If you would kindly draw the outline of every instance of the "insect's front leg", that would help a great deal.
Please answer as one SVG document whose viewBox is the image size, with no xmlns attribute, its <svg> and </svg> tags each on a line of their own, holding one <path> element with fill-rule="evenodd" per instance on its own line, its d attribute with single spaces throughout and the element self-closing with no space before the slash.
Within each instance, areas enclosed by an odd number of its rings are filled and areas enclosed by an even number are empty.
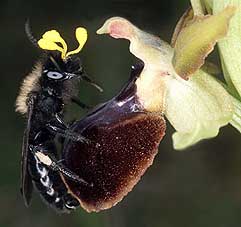
<svg viewBox="0 0 241 227">
<path fill-rule="evenodd" d="M 82 109 L 86 109 L 87 110 L 91 109 L 91 107 L 82 102 L 76 97 L 72 97 L 71 100 L 71 101 L 77 105 Z"/>
<path fill-rule="evenodd" d="M 56 114 L 55 119 L 56 120 L 52 121 L 46 125 L 47 129 L 53 133 L 60 135 L 61 137 L 69 139 L 74 141 L 87 143 L 91 142 L 89 140 L 80 134 L 78 133 L 76 133 L 70 130 L 69 127 L 58 114 Z"/>
<path fill-rule="evenodd" d="M 103 92 L 103 89 L 89 77 L 88 77 L 87 73 L 83 70 L 79 71 L 78 71 L 71 73 L 64 73 L 67 75 L 71 77 L 74 76 L 75 78 L 77 74 L 78 78 L 85 81 L 96 88 L 98 90 L 101 92 Z"/>
</svg>

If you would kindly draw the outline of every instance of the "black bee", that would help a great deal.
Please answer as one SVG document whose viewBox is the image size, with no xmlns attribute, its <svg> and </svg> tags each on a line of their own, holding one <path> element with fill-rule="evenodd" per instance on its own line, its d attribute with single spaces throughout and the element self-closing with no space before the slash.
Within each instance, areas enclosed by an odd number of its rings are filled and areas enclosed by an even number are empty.
<svg viewBox="0 0 241 227">
<path fill-rule="evenodd" d="M 91 186 L 84 179 L 80 178 L 74 173 L 67 169 L 61 161 L 58 154 L 55 141 L 56 134 L 64 139 L 67 138 L 73 141 L 80 141 L 87 144 L 89 142 L 82 136 L 73 132 L 69 129 L 70 125 L 66 124 L 63 119 L 63 113 L 65 105 L 71 102 L 75 102 L 82 107 L 87 107 L 76 98 L 77 92 L 76 87 L 81 79 L 95 85 L 84 73 L 81 63 L 79 58 L 73 55 L 64 58 L 59 51 L 45 50 L 42 58 L 35 66 L 33 71 L 25 77 L 16 101 L 16 111 L 27 116 L 27 124 L 24 133 L 22 151 L 21 190 L 26 206 L 29 206 L 34 184 L 36 189 L 47 204 L 61 212 L 67 212 L 79 206 L 79 202 L 69 192 L 61 176 L 73 181 L 87 186 Z M 27 23 L 26 28 L 26 32 L 30 40 L 36 45 L 38 45 L 37 40 L 33 37 Z"/>
</svg>

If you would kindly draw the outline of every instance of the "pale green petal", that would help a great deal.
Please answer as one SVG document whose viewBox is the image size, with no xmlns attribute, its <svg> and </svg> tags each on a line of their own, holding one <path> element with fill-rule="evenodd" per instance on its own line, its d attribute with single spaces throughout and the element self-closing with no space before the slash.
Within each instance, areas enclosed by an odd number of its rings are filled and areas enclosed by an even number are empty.
<svg viewBox="0 0 241 227">
<path fill-rule="evenodd" d="M 219 127 L 216 126 L 212 128 L 207 128 L 200 126 L 202 125 L 197 124 L 195 129 L 190 133 L 175 132 L 172 137 L 173 139 L 173 143 L 174 149 L 179 150 L 184 149 L 198 142 L 203 139 L 210 138 L 217 136 L 219 131 Z"/>
<path fill-rule="evenodd" d="M 234 114 L 230 122 L 230 124 L 234 127 L 241 133 L 241 102 L 235 98 L 233 98 L 233 101 L 235 109 Z"/>
<path fill-rule="evenodd" d="M 218 42 L 218 44 L 222 58 L 224 69 L 223 69 L 227 82 L 230 87 L 234 86 L 238 92 L 241 97 L 241 73 L 240 75 L 241 69 L 241 0 L 213 0 L 213 13 L 216 14 L 223 10 L 227 5 L 233 5 L 238 6 L 236 12 L 234 16 L 230 22 L 228 35 L 223 39 Z"/>
<path fill-rule="evenodd" d="M 169 80 L 167 84 L 166 105 L 165 115 L 177 132 L 173 136 L 174 145 L 175 149 L 183 149 L 194 144 L 203 139 L 214 137 L 218 134 L 219 128 L 229 123 L 232 118 L 234 109 L 231 97 L 219 82 L 216 81 L 213 77 L 202 70 L 200 70 L 187 81 L 183 80 L 177 77 Z"/>
<path fill-rule="evenodd" d="M 229 74 L 229 70 L 228 72 L 226 65 L 224 61 L 221 53 L 220 52 L 220 57 L 222 68 L 222 74 L 223 74 L 225 79 L 228 86 L 226 86 L 226 89 L 228 89 L 228 92 L 238 99 L 239 99 L 240 96 L 239 96 L 238 92 L 235 87 L 233 83 Z"/>
<path fill-rule="evenodd" d="M 230 19 L 233 15 L 236 8 L 229 6 L 224 9 L 217 15 L 213 15 L 197 16 L 184 27 L 179 33 L 175 43 L 174 50 L 173 65 L 178 75 L 183 78 L 187 79 L 191 76 L 204 64 L 204 60 L 213 49 L 217 41 L 222 38 L 227 34 L 228 28 L 228 24 Z"/>
<path fill-rule="evenodd" d="M 188 8 L 181 17 L 176 25 L 175 29 L 174 30 L 171 41 L 171 46 L 174 47 L 175 47 L 177 39 L 180 33 L 187 25 L 192 20 L 194 16 L 194 13 L 192 8 Z"/>
</svg>

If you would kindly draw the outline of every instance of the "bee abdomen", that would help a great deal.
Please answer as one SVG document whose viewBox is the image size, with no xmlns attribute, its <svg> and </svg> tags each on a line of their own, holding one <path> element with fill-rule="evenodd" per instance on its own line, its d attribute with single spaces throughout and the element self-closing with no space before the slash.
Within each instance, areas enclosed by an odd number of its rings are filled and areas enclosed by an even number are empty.
<svg viewBox="0 0 241 227">
<path fill-rule="evenodd" d="M 41 163 L 39 162 L 37 158 L 33 156 L 31 160 L 31 164 L 29 166 L 29 170 L 36 189 L 40 194 L 40 195 L 44 202 L 45 202 L 50 206 L 56 210 L 58 212 L 63 213 L 67 213 L 72 210 L 79 206 L 79 202 L 71 195 L 68 193 L 67 189 L 60 176 L 58 173 L 48 168 Z"/>
</svg>

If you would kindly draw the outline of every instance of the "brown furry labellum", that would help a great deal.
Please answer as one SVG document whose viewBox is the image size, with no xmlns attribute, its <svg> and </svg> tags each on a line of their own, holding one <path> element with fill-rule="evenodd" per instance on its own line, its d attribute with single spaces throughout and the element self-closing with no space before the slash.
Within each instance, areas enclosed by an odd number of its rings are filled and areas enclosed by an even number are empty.
<svg viewBox="0 0 241 227">
<path fill-rule="evenodd" d="M 93 211 L 97 212 L 101 210 L 110 208 L 120 201 L 134 186 L 152 163 L 154 158 L 158 151 L 158 146 L 165 133 L 165 121 L 162 115 L 148 112 L 141 106 L 136 95 L 136 82 L 132 80 L 124 90 L 119 95 L 90 113 L 87 117 L 74 124 L 72 129 L 76 132 L 80 133 L 91 141 L 89 144 L 69 141 L 65 145 L 63 153 L 66 166 L 81 177 L 93 185 L 92 187 L 79 184 L 67 179 L 65 181 L 68 188 L 79 201 L 82 207 L 89 212 Z"/>
</svg>

